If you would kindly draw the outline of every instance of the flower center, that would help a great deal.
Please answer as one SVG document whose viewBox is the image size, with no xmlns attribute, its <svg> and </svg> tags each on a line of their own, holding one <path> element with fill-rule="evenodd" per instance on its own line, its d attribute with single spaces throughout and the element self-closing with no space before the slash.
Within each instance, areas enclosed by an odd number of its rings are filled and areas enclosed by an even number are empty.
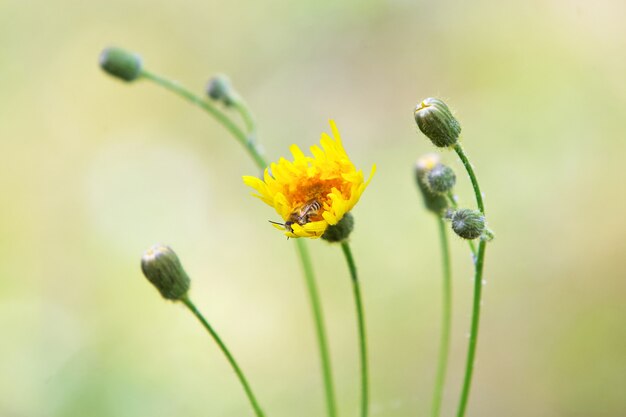
<svg viewBox="0 0 626 417">
<path fill-rule="evenodd" d="M 294 211 L 313 201 L 318 201 L 323 207 L 326 203 L 331 204 L 328 194 L 331 193 L 333 188 L 336 188 L 344 194 L 344 181 L 339 178 L 327 179 L 323 180 L 317 177 L 305 178 L 289 185 L 285 191 L 285 196 L 290 203 Z M 322 210 L 317 215 L 312 217 L 311 221 L 316 221 L 322 219 Z"/>
</svg>

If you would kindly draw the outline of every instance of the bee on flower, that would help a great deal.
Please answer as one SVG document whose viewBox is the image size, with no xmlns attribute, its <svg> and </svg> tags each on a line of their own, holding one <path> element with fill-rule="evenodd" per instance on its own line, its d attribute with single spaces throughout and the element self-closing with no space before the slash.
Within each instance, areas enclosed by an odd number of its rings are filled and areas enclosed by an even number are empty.
<svg viewBox="0 0 626 417">
<path fill-rule="evenodd" d="M 369 178 L 365 181 L 363 173 L 354 166 L 344 149 L 335 123 L 331 119 L 330 124 L 332 136 L 325 133 L 321 135 L 320 146 L 315 145 L 310 148 L 312 156 L 306 156 L 296 144 L 289 147 L 293 157 L 293 161 L 282 158 L 265 169 L 263 179 L 251 176 L 243 176 L 244 183 L 258 191 L 254 195 L 276 210 L 279 216 L 283 219 L 283 223 L 271 222 L 277 228 L 285 232 L 286 237 L 295 238 L 299 237 L 320 238 L 329 226 L 334 226 L 356 205 L 375 172 L 375 164 L 372 168 Z"/>
</svg>

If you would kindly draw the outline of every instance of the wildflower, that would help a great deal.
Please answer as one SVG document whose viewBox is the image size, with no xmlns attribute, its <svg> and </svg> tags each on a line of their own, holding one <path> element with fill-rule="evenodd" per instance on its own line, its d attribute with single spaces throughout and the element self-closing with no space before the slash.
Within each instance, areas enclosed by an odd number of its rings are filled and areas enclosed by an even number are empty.
<svg viewBox="0 0 626 417">
<path fill-rule="evenodd" d="M 415 164 L 414 171 L 416 183 L 422 195 L 426 208 L 437 215 L 442 214 L 448 206 L 448 203 L 444 195 L 438 194 L 432 191 L 428 185 L 428 176 L 436 167 L 440 165 L 440 158 L 438 154 L 428 154 L 419 158 Z"/>
<path fill-rule="evenodd" d="M 472 240 L 481 236 L 485 230 L 485 217 L 481 212 L 469 209 L 460 209 L 453 214 L 452 221 L 452 227 L 455 233 L 465 239 Z"/>
<path fill-rule="evenodd" d="M 234 91 L 229 78 L 227 76 L 219 74 L 215 76 L 210 79 L 206 87 L 206 92 L 209 97 L 214 100 L 218 101 L 222 101 L 226 106 L 232 106 L 234 99 L 233 97 Z"/>
<path fill-rule="evenodd" d="M 436 194 L 444 194 L 450 192 L 453 188 L 456 182 L 456 176 L 453 170 L 449 167 L 440 163 L 430 170 L 426 176 L 426 184 L 431 191 Z"/>
<path fill-rule="evenodd" d="M 322 147 L 315 145 L 310 148 L 313 156 L 306 156 L 296 144 L 289 147 L 294 159 L 292 162 L 282 158 L 265 170 L 263 180 L 250 176 L 243 176 L 244 183 L 259 192 L 255 196 L 274 208 L 285 222 L 274 226 L 285 231 L 285 235 L 294 238 L 299 237 L 320 238 L 329 226 L 336 225 L 356 204 L 376 171 L 373 165 L 369 179 L 365 182 L 363 172 L 356 169 L 344 150 L 339 133 L 334 122 L 330 120 L 332 136 L 322 132 L 320 143 Z"/>
<path fill-rule="evenodd" d="M 432 142 L 436 147 L 447 147 L 454 146 L 457 142 L 461 131 L 461 127 L 458 121 L 454 117 L 450 109 L 443 101 L 433 98 L 427 98 L 415 107 L 414 116 L 419 128 Z"/>
<path fill-rule="evenodd" d="M 141 267 L 145 276 L 159 291 L 164 298 L 171 300 L 181 300 L 187 293 L 190 286 L 190 279 L 184 270 L 180 261 L 176 253 L 168 246 L 158 244 L 153 246 L 145 251 L 141 261 Z"/>
<path fill-rule="evenodd" d="M 142 67 L 142 61 L 139 55 L 124 50 L 119 48 L 111 47 L 106 49 L 101 53 L 99 62 L 102 69 L 111 75 L 127 82 L 133 81 L 141 75 Z"/>
</svg>

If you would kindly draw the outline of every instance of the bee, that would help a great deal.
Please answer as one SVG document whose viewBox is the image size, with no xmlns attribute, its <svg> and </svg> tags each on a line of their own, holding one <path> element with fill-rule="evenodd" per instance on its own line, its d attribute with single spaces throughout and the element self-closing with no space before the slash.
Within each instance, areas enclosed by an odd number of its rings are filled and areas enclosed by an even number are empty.
<svg viewBox="0 0 626 417">
<path fill-rule="evenodd" d="M 293 232 L 292 225 L 295 223 L 301 226 L 305 225 L 311 221 L 311 217 L 318 215 L 323 205 L 318 201 L 313 199 L 303 205 L 295 210 L 289 215 L 288 220 L 284 223 L 280 223 L 272 221 L 269 222 L 283 227 L 289 232 Z"/>
</svg>

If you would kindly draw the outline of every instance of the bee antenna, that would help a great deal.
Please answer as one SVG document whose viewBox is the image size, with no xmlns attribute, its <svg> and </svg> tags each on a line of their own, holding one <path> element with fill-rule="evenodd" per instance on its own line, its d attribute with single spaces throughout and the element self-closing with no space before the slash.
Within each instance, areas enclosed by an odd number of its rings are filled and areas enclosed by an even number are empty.
<svg viewBox="0 0 626 417">
<path fill-rule="evenodd" d="M 279 223 L 274 221 L 268 220 L 270 223 L 281 226 L 285 227 L 285 224 L 283 223 Z"/>
</svg>

